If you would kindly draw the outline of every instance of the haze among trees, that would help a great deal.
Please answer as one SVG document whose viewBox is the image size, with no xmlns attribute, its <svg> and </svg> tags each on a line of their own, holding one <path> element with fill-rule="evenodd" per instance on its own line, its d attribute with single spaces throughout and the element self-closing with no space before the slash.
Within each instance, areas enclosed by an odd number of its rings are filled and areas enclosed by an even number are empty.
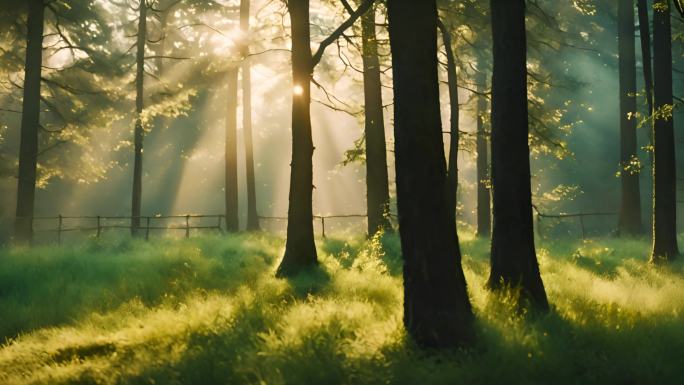
<svg viewBox="0 0 684 385">
<path fill-rule="evenodd" d="M 0 338 L 0 384 L 274 383 L 482 383 L 569 384 L 680 383 L 684 347 L 684 266 L 679 254 L 681 161 L 684 52 L 684 3 L 680 0 L 588 0 L 565 2 L 546 0 L 86 0 L 0 0 Z"/>
</svg>

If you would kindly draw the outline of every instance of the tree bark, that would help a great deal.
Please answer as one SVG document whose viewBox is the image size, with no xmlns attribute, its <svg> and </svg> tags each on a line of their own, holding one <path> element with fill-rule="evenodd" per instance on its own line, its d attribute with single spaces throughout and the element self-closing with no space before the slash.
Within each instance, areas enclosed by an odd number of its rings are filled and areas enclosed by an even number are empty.
<svg viewBox="0 0 684 385">
<path fill-rule="evenodd" d="M 238 181 L 237 158 L 237 116 L 238 94 L 238 67 L 230 68 L 227 75 L 227 106 L 226 125 L 225 148 L 225 202 L 226 230 L 230 233 L 239 231 L 238 206 Z"/>
<path fill-rule="evenodd" d="M 493 39 L 492 126 L 491 138 L 492 154 L 493 214 L 493 233 L 491 247 L 491 273 L 488 284 L 491 289 L 511 288 L 520 290 L 521 300 L 542 311 L 549 308 L 537 261 L 534 240 L 532 215 L 528 129 L 525 11 L 525 2 L 521 0 L 491 0 L 492 35 Z"/>
<path fill-rule="evenodd" d="M 136 120 L 134 130 L 134 161 L 131 220 L 131 234 L 135 236 L 139 235 L 142 193 L 143 142 L 144 136 L 144 131 L 141 117 L 144 107 L 144 78 L 145 48 L 147 37 L 146 25 L 147 7 L 145 0 L 141 0 L 139 4 L 139 14 L 137 38 L 136 67 L 136 108 L 135 112 Z"/>
<path fill-rule="evenodd" d="M 249 231 L 255 231 L 259 230 L 259 220 L 257 211 L 256 196 L 256 188 L 254 162 L 252 122 L 251 85 L 251 65 L 249 55 L 249 45 L 248 41 L 249 37 L 250 0 L 241 0 L 240 7 L 240 26 L 245 42 L 242 46 L 242 57 L 243 55 L 242 72 L 243 108 L 243 125 L 245 149 L 245 157 L 247 193 L 247 220 L 246 229 Z"/>
<path fill-rule="evenodd" d="M 285 253 L 277 272 L 277 276 L 286 276 L 295 274 L 303 269 L 317 265 L 317 255 L 314 240 L 312 202 L 313 176 L 312 156 L 314 151 L 311 128 L 310 111 L 310 82 L 313 68 L 310 41 L 309 18 L 309 0 L 289 0 L 287 4 L 291 19 L 293 88 L 292 105 L 292 154 L 288 217 L 286 246 Z"/>
<path fill-rule="evenodd" d="M 651 258 L 651 262 L 667 262 L 676 258 L 679 253 L 676 235 L 676 173 L 675 148 L 673 116 L 662 113 L 673 105 L 672 65 L 670 11 L 670 0 L 659 0 L 654 7 L 653 21 L 654 29 L 653 35 L 654 41 L 654 107 L 656 112 L 654 119 L 653 213 L 653 248 Z"/>
<path fill-rule="evenodd" d="M 365 111 L 366 172 L 368 231 L 368 235 L 372 236 L 378 231 L 391 229 L 387 215 L 389 211 L 389 192 L 384 121 L 382 99 L 382 88 L 375 27 L 375 7 L 371 7 L 361 18 L 362 32 L 363 70 Z"/>
<path fill-rule="evenodd" d="M 435 1 L 390 0 L 388 4 L 389 30 L 393 66 L 396 179 L 401 245 L 404 262 L 404 324 L 410 336 L 421 346 L 438 348 L 453 347 L 473 339 L 473 316 L 462 269 L 454 212 L 450 208 L 449 189 L 443 143 L 437 71 L 437 10 Z"/>
<path fill-rule="evenodd" d="M 36 181 L 38 146 L 38 135 L 40 123 L 40 100 L 42 57 L 42 47 L 44 23 L 44 5 L 42 0 L 28 0 L 27 43 L 25 65 L 24 92 L 23 97 L 20 142 L 16 215 L 14 233 L 15 240 L 19 243 L 28 243 L 32 241 L 33 234 L 32 221 L 33 223 Z"/>
<path fill-rule="evenodd" d="M 458 179 L 458 158 L 459 134 L 459 122 L 460 118 L 459 111 L 458 84 L 456 64 L 453 51 L 451 35 L 444 24 L 438 19 L 438 26 L 441 33 L 447 60 L 447 70 L 448 86 L 450 105 L 450 144 L 447 177 L 449 192 L 449 208 L 456 216 Z"/>
<path fill-rule="evenodd" d="M 653 113 L 653 85 L 652 62 L 649 19 L 647 0 L 637 0 L 639 23 L 643 70 L 646 98 L 647 99 L 649 115 Z M 648 136 L 652 140 L 652 134 Z"/>
<path fill-rule="evenodd" d="M 620 157 L 621 201 L 619 216 L 618 231 L 621 236 L 635 236 L 642 233 L 640 198 L 639 173 L 637 151 L 637 131 L 636 71 L 635 38 L 635 21 L 633 0 L 618 0 L 618 32 L 619 68 Z"/>
<path fill-rule="evenodd" d="M 477 157 L 476 161 L 477 173 L 477 236 L 489 238 L 491 231 L 491 204 L 489 176 L 489 164 L 488 153 L 489 147 L 484 122 L 487 105 L 486 97 L 483 96 L 486 88 L 487 77 L 485 72 L 483 60 L 478 61 L 477 87 L 477 122 L 476 145 Z"/>
</svg>

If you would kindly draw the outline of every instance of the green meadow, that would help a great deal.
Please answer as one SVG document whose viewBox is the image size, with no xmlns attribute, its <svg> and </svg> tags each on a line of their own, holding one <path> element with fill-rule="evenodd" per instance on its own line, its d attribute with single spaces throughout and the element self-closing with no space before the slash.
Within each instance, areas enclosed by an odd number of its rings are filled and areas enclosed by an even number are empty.
<svg viewBox="0 0 684 385">
<path fill-rule="evenodd" d="M 484 287 L 488 272 L 488 242 L 464 235 L 462 242 L 464 272 L 477 319 L 477 343 L 458 351 L 434 352 L 414 348 L 402 326 L 402 266 L 398 236 L 392 234 L 372 239 L 340 237 L 318 241 L 320 266 L 288 280 L 273 277 L 284 247 L 283 239 L 266 233 L 225 237 L 213 236 L 176 240 L 95 239 L 71 246 L 4 249 L 0 255 L 0 381 L 1 385 L 29 384 L 467 384 L 508 383 L 531 384 L 680 384 L 684 344 L 684 264 L 680 261 L 664 268 L 647 264 L 649 244 L 646 240 L 566 240 L 538 244 L 540 267 L 553 310 L 547 314 L 528 314 L 518 308 L 512 298 L 491 294 Z"/>
</svg>

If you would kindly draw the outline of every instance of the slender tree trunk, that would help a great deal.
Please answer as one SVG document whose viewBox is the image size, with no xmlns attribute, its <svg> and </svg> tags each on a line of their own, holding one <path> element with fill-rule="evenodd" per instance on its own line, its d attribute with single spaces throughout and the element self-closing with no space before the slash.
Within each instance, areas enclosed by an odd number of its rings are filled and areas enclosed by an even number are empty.
<svg viewBox="0 0 684 385">
<path fill-rule="evenodd" d="M 371 236 L 380 230 L 387 230 L 391 229 L 387 214 L 389 210 L 389 192 L 385 134 L 382 98 L 382 88 L 375 27 L 375 7 L 371 7 L 361 18 L 362 29 L 364 82 L 365 116 L 366 162 L 366 171 L 368 230 L 368 235 Z"/>
<path fill-rule="evenodd" d="M 243 110 L 243 125 L 245 149 L 246 167 L 247 201 L 247 231 L 255 231 L 259 230 L 259 220 L 257 211 L 256 196 L 256 189 L 253 148 L 252 119 L 251 90 L 251 65 L 249 55 L 249 44 L 245 43 L 242 47 L 242 54 L 243 58 L 242 69 Z M 249 32 L 250 0 L 241 0 L 240 7 L 240 26 L 245 39 L 248 39 Z"/>
<path fill-rule="evenodd" d="M 656 113 L 654 125 L 653 212 L 653 249 L 651 258 L 652 262 L 666 262 L 675 259 L 679 253 L 676 235 L 676 175 L 675 146 L 673 116 L 663 112 L 673 105 L 672 66 L 670 12 L 670 5 L 669 0 L 659 0 L 654 7 L 653 23 L 654 27 L 654 106 Z"/>
<path fill-rule="evenodd" d="M 449 189 L 449 207 L 452 212 L 456 213 L 457 201 L 458 175 L 458 157 L 459 135 L 459 121 L 460 117 L 459 112 L 458 84 L 456 64 L 453 52 L 452 41 L 451 36 L 445 25 L 438 19 L 438 26 L 442 36 L 443 43 L 445 47 L 447 62 L 447 70 L 448 86 L 450 105 L 450 142 L 449 157 L 447 177 Z"/>
<path fill-rule="evenodd" d="M 438 348 L 455 346 L 473 339 L 473 316 L 461 264 L 461 257 L 455 223 L 455 215 L 450 206 L 450 195 L 443 144 L 437 71 L 437 10 L 435 1 L 390 0 L 388 4 L 389 32 L 393 64 L 396 178 L 401 245 L 404 262 L 404 324 L 410 336 L 421 346 Z"/>
<path fill-rule="evenodd" d="M 653 86 L 652 63 L 651 46 L 649 20 L 647 0 L 637 0 L 639 21 L 640 39 L 641 45 L 645 90 L 648 107 L 649 115 L 653 113 Z M 649 136 L 652 143 L 652 133 Z M 652 157 L 652 152 L 650 156 Z"/>
<path fill-rule="evenodd" d="M 300 270 L 317 265 L 317 255 L 314 241 L 312 204 L 313 172 L 312 158 L 314 149 L 313 145 L 310 114 L 310 84 L 312 72 L 312 56 L 310 44 L 309 15 L 309 0 L 289 0 L 287 5 L 291 16 L 293 86 L 292 125 L 292 154 L 287 233 L 285 253 L 277 272 L 277 276 L 286 276 L 295 274 Z"/>
<path fill-rule="evenodd" d="M 492 30 L 493 39 L 492 128 L 491 138 L 492 152 L 493 214 L 494 221 L 491 251 L 491 273 L 488 284 L 491 289 L 506 287 L 519 288 L 522 299 L 537 308 L 543 310 L 549 308 L 537 261 L 534 240 L 531 198 L 528 123 L 525 12 L 525 2 L 521 0 L 491 0 Z"/>
<path fill-rule="evenodd" d="M 134 161 L 131 220 L 131 234 L 135 236 L 139 233 L 141 209 L 142 188 L 143 148 L 144 131 L 141 117 L 144 106 L 144 78 L 145 48 L 147 37 L 146 25 L 147 7 L 145 0 L 141 0 L 139 6 L 139 14 L 137 38 L 136 71 L 136 119 L 134 131 Z"/>
<path fill-rule="evenodd" d="M 25 67 L 24 91 L 22 107 L 17 198 L 16 215 L 14 232 L 15 240 L 20 243 L 30 243 L 33 235 L 32 220 L 34 213 L 34 201 L 35 195 L 38 146 L 38 136 L 40 121 L 40 99 L 42 56 L 42 47 L 44 23 L 44 5 L 42 0 L 28 0 L 27 43 Z"/>
<path fill-rule="evenodd" d="M 636 92 L 636 68 L 634 16 L 634 5 L 633 0 L 618 0 L 618 35 L 619 59 L 620 151 L 621 198 L 618 227 L 619 234 L 625 236 L 635 236 L 642 233 L 640 200 L 639 173 L 637 151 L 637 119 L 635 115 L 637 111 Z"/>
<path fill-rule="evenodd" d="M 229 69 L 227 76 L 227 106 L 226 125 L 225 148 L 225 202 L 226 230 L 229 232 L 236 232 L 239 230 L 238 209 L 238 190 L 237 149 L 237 117 L 238 95 L 238 67 Z"/>
<path fill-rule="evenodd" d="M 477 157 L 476 161 L 477 171 L 477 235 L 480 237 L 489 237 L 491 233 L 491 204 L 489 176 L 488 141 L 484 123 L 487 106 L 487 100 L 483 95 L 486 89 L 487 76 L 484 68 L 483 59 L 478 62 L 477 87 L 478 94 L 477 99 L 477 122 L 476 145 Z"/>
</svg>

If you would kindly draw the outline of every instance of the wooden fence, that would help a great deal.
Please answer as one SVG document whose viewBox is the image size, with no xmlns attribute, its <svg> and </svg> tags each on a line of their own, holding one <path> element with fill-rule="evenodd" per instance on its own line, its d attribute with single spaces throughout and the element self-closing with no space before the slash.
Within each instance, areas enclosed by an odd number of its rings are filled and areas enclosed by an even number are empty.
<svg viewBox="0 0 684 385">
<path fill-rule="evenodd" d="M 54 217 L 44 216 L 31 218 L 31 222 L 35 232 L 52 232 L 56 233 L 58 243 L 62 243 L 63 234 L 74 232 L 91 232 L 99 238 L 104 230 L 113 229 L 131 229 L 133 216 L 67 216 L 59 215 Z M 166 215 L 144 216 L 139 217 L 140 225 L 136 228 L 148 241 L 151 230 L 160 231 L 183 231 L 186 238 L 190 238 L 191 230 L 214 230 L 218 232 L 224 232 L 225 215 Z M 585 218 L 589 217 L 612 216 L 618 216 L 617 212 L 600 212 L 548 214 L 541 212 L 534 207 L 537 219 L 537 232 L 540 237 L 545 236 L 541 225 L 543 219 L 577 219 L 583 240 L 587 238 L 587 232 Z M 320 222 L 322 238 L 326 238 L 326 220 L 337 219 L 367 219 L 367 214 L 346 214 L 342 215 L 314 215 L 312 219 Z M 35 229 L 35 222 L 56 221 L 56 227 L 52 228 Z M 260 222 L 264 220 L 287 221 L 287 216 L 258 216 Z M 65 226 L 65 221 L 74 221 L 90 221 L 87 226 Z M 160 221 L 181 220 L 181 224 L 171 225 L 161 225 Z M 215 224 L 209 225 L 195 222 L 202 220 L 213 220 Z M 390 218 L 397 219 L 397 214 L 390 214 Z M 129 223 L 120 223 L 127 220 Z"/>
<path fill-rule="evenodd" d="M 604 212 L 572 213 L 548 214 L 542 213 L 535 207 L 533 207 L 536 212 L 537 220 L 537 232 L 540 237 L 543 237 L 543 231 L 541 225 L 543 218 L 564 219 L 577 219 L 580 227 L 582 239 L 586 239 L 587 232 L 586 231 L 585 218 L 594 217 L 616 216 L 619 214 L 616 212 Z"/>
<path fill-rule="evenodd" d="M 45 216 L 31 218 L 31 225 L 35 232 L 49 232 L 56 233 L 58 243 L 62 244 L 63 234 L 74 232 L 92 232 L 98 239 L 106 229 L 132 229 L 134 217 L 128 216 L 65 216 L 61 214 L 53 217 Z M 187 215 L 166 215 L 144 216 L 137 217 L 140 221 L 137 231 L 148 241 L 151 230 L 172 231 L 184 231 L 185 238 L 189 238 L 192 230 L 215 230 L 222 233 L 226 215 Z M 343 215 L 313 215 L 313 221 L 320 221 L 322 237 L 326 238 L 326 220 L 335 219 L 365 219 L 367 214 L 347 214 Z M 55 221 L 57 225 L 53 228 L 36 228 L 35 223 L 40 222 L 48 222 Z M 270 216 L 259 216 L 259 221 L 266 220 L 287 221 L 288 217 Z M 74 226 L 66 226 L 66 221 L 90 222 L 86 225 Z M 161 225 L 160 221 L 181 220 L 181 224 L 171 225 Z M 213 225 L 197 224 L 196 222 L 203 219 L 216 221 Z M 125 220 L 129 223 L 120 223 Z"/>
</svg>

